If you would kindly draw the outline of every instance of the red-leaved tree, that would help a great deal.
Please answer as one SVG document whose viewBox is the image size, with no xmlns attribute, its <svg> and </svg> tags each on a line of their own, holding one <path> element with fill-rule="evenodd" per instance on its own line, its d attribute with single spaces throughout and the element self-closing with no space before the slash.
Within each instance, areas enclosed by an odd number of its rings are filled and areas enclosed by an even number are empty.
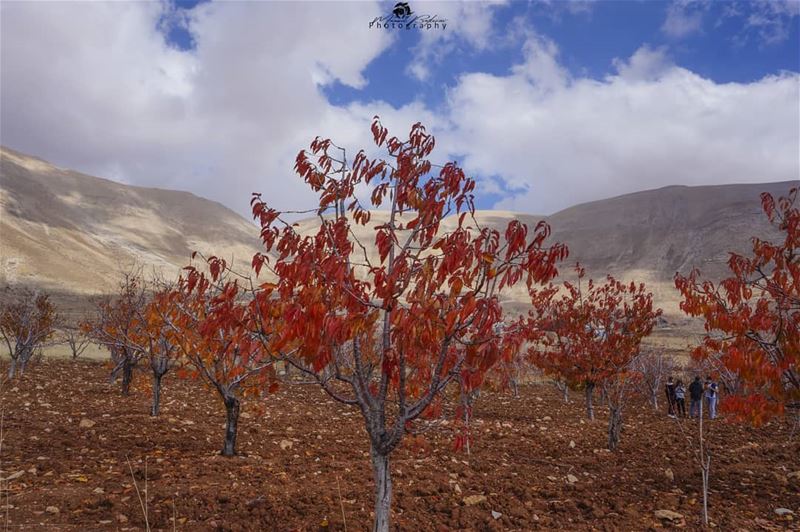
<svg viewBox="0 0 800 532">
<path fill-rule="evenodd" d="M 10 359 L 7 378 L 12 379 L 17 375 L 22 375 L 35 352 L 54 336 L 55 328 L 59 318 L 54 306 L 47 293 L 38 293 L 25 289 L 15 295 L 11 293 L 10 289 L 6 288 L 0 308 L 0 335 L 6 344 Z"/>
<path fill-rule="evenodd" d="M 604 284 L 595 284 L 591 278 L 584 289 L 582 281 L 586 271 L 578 265 L 578 283 L 565 282 L 563 293 L 549 297 L 546 291 L 552 291 L 554 287 L 531 291 L 533 305 L 528 319 L 531 338 L 537 342 L 529 349 L 530 360 L 547 374 L 568 382 L 584 384 L 585 389 L 587 414 L 590 420 L 595 418 L 592 396 L 595 387 L 602 386 L 610 408 L 609 431 L 609 448 L 615 449 L 618 444 L 622 420 L 622 410 L 633 372 L 631 363 L 638 355 L 642 339 L 650 334 L 662 310 L 653 308 L 652 293 L 648 292 L 644 284 L 625 284 L 609 275 Z"/>
<path fill-rule="evenodd" d="M 104 296 L 96 300 L 96 318 L 84 321 L 81 328 L 93 341 L 109 350 L 113 367 L 111 374 L 112 380 L 121 372 L 122 376 L 121 389 L 123 395 L 128 395 L 133 378 L 133 371 L 146 353 L 139 339 L 144 324 L 141 318 L 141 313 L 148 303 L 148 289 L 140 271 L 135 269 L 124 274 L 116 293 L 112 296 Z"/>
<path fill-rule="evenodd" d="M 752 238 L 752 252 L 747 256 L 731 252 L 728 262 L 731 276 L 716 284 L 707 280 L 701 280 L 699 271 L 695 269 L 688 276 L 676 275 L 675 282 L 683 297 L 680 308 L 689 315 L 702 317 L 705 321 L 706 337 L 692 355 L 701 360 L 713 359 L 738 377 L 736 393 L 726 396 L 721 407 L 758 424 L 775 415 L 782 415 L 788 407 L 800 414 L 800 252 L 800 209 L 797 204 L 798 188 L 792 188 L 788 195 L 776 200 L 768 192 L 761 195 L 762 208 L 769 221 L 781 233 L 781 239 L 774 243 L 756 238 Z"/>
<path fill-rule="evenodd" d="M 529 285 L 550 280 L 556 273 L 555 263 L 567 255 L 563 245 L 544 246 L 550 229 L 542 222 L 532 231 L 519 221 L 511 221 L 505 231 L 479 227 L 472 217 L 474 184 L 454 162 L 435 168 L 428 158 L 436 142 L 420 123 L 414 125 L 407 140 L 391 137 L 376 117 L 371 127 L 376 146 L 388 151 L 388 160 L 370 160 L 362 150 L 352 160 L 329 140 L 316 139 L 296 157 L 296 171 L 319 197 L 319 228 L 311 235 L 303 236 L 255 194 L 252 203 L 254 217 L 262 226 L 261 234 L 267 253 L 254 256 L 253 265 L 257 272 L 266 267 L 276 278 L 277 296 L 285 302 L 282 344 L 299 342 L 297 355 L 286 356 L 286 362 L 312 377 L 332 397 L 361 411 L 369 439 L 375 486 L 375 531 L 389 530 L 392 484 L 388 459 L 416 418 L 437 414 L 440 398 L 447 385 L 461 378 L 466 391 L 480 386 L 484 374 L 504 356 L 494 329 L 504 319 L 497 293 L 521 281 Z M 378 256 L 372 256 L 357 237 L 356 230 L 371 234 Z M 361 197 L 368 197 L 373 208 L 386 209 L 377 215 L 362 204 Z M 445 230 L 442 221 L 454 214 L 452 229 Z M 261 302 L 273 297 L 270 291 L 256 295 Z"/>
<path fill-rule="evenodd" d="M 139 326 L 133 331 L 135 335 L 131 338 L 133 345 L 138 345 L 140 350 L 144 352 L 151 372 L 152 396 L 151 415 L 156 417 L 159 413 L 163 378 L 170 371 L 179 365 L 180 352 L 177 339 L 174 335 L 168 321 L 168 317 L 172 308 L 171 288 L 163 285 L 160 290 L 154 293 L 145 307 L 138 312 Z"/>
<path fill-rule="evenodd" d="M 183 366 L 179 375 L 200 379 L 218 394 L 226 409 L 226 425 L 224 442 L 221 453 L 225 456 L 235 456 L 241 402 L 247 396 L 275 391 L 277 384 L 273 367 L 279 353 L 272 345 L 278 322 L 277 301 L 269 296 L 269 290 L 263 286 L 260 293 L 263 297 L 259 302 L 253 301 L 251 286 L 242 286 L 223 259 L 211 256 L 208 260 L 208 274 L 190 266 L 171 294 L 166 313 L 161 314 L 169 330 L 168 341 L 179 349 Z"/>
</svg>

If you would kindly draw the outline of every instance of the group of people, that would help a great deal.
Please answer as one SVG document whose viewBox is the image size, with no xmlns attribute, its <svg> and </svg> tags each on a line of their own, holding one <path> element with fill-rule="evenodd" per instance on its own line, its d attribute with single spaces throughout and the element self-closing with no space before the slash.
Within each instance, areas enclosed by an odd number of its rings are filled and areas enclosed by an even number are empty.
<svg viewBox="0 0 800 532">
<path fill-rule="evenodd" d="M 716 410 L 718 395 L 718 385 L 709 375 L 703 383 L 700 376 L 696 376 L 688 388 L 690 402 L 689 417 L 694 418 L 701 416 L 703 411 L 702 404 L 704 397 L 707 406 L 706 410 L 710 419 L 716 418 Z M 686 417 L 686 411 L 685 400 L 687 391 L 682 380 L 673 381 L 673 377 L 669 377 L 665 387 L 668 406 L 668 415 L 673 418 L 677 416 Z"/>
</svg>

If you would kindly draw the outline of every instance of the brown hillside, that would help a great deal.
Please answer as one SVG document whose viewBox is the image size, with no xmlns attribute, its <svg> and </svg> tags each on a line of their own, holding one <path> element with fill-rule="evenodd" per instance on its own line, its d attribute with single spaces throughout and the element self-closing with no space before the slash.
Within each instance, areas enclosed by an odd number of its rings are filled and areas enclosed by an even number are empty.
<svg viewBox="0 0 800 532">
<path fill-rule="evenodd" d="M 174 276 L 188 262 L 192 251 L 225 256 L 244 270 L 260 245 L 256 226 L 222 205 L 185 192 L 129 186 L 59 168 L 41 160 L 4 148 L 0 149 L 0 285 L 35 285 L 59 293 L 59 300 L 68 302 L 72 294 L 102 293 L 114 285 L 121 270 L 136 262 Z M 682 330 L 674 347 L 684 347 L 689 324 L 678 309 L 678 295 L 671 282 L 676 271 L 685 272 L 696 266 L 717 280 L 723 274 L 729 250 L 746 251 L 753 234 L 767 239 L 775 234 L 761 213 L 759 194 L 764 191 L 783 196 L 795 182 L 692 187 L 674 186 L 576 205 L 545 218 L 553 227 L 552 240 L 569 244 L 570 258 L 561 268 L 563 278 L 572 277 L 571 266 L 579 260 L 596 279 L 611 273 L 625 280 L 647 281 L 671 324 Z M 532 227 L 543 217 L 503 211 L 480 211 L 476 213 L 477 223 L 502 229 L 515 216 Z M 525 311 L 527 296 L 522 287 L 503 295 L 507 307 L 514 311 Z M 377 261 L 370 229 L 355 228 L 374 265 Z M 314 231 L 317 218 L 298 222 L 302 232 Z M 386 212 L 374 212 L 373 223 L 385 222 Z M 453 217 L 444 226 L 456 223 Z"/>
<path fill-rule="evenodd" d="M 83 294 L 104 292 L 113 286 L 121 270 L 136 262 L 148 268 L 154 267 L 167 275 L 173 275 L 189 262 L 192 251 L 216 254 L 248 264 L 259 243 L 257 227 L 222 205 L 185 192 L 129 186 L 63 169 L 3 147 L 0 153 L 0 284 L 36 285 L 50 290 Z"/>
</svg>

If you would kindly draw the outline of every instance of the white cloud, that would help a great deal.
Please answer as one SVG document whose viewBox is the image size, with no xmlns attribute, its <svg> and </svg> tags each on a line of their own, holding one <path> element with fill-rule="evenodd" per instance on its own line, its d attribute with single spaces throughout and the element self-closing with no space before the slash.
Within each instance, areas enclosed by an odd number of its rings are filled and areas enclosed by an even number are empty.
<svg viewBox="0 0 800 532">
<path fill-rule="evenodd" d="M 586 78 L 574 79 L 553 91 L 542 91 L 537 82 L 525 74 L 528 67 L 522 64 L 510 75 L 466 74 L 449 93 L 449 114 L 452 124 L 448 146 L 457 146 L 465 157 L 463 163 L 473 173 L 502 177 L 506 189 L 523 189 L 498 203 L 496 207 L 544 214 L 584 201 L 673 184 L 710 184 L 791 180 L 800 177 L 800 132 L 797 117 L 800 112 L 800 77 L 796 75 L 771 76 L 749 84 L 719 84 L 669 63 L 662 52 L 641 47 L 628 61 L 616 61 L 619 73 L 600 81 Z M 557 51 L 550 49 L 553 62 Z"/>
<path fill-rule="evenodd" d="M 1 143 L 52 160 L 60 165 L 143 185 L 188 189 L 246 212 L 250 192 L 261 191 L 282 208 L 310 199 L 292 172 L 296 152 L 318 134 L 349 136 L 355 128 L 369 135 L 360 118 L 329 104 L 318 86 L 333 80 L 355 87 L 364 87 L 363 69 L 392 42 L 389 32 L 368 31 L 368 21 L 381 12 L 378 4 L 280 3 L 211 3 L 195 8 L 187 22 L 198 48 L 188 53 L 168 46 L 158 28 L 163 17 L 176 15 L 165 3 L 6 3 L 2 4 Z"/>
<path fill-rule="evenodd" d="M 724 22 L 735 21 L 740 25 L 732 40 L 736 45 L 743 46 L 753 39 L 760 45 L 775 45 L 783 42 L 790 37 L 792 25 L 796 24 L 796 17 L 800 16 L 800 0 L 730 0 L 722 4 L 721 13 L 714 24 L 714 28 L 720 27 Z M 667 7 L 667 15 L 661 29 L 668 36 L 675 39 L 681 39 L 697 33 L 702 33 L 706 15 L 712 7 L 711 0 L 675 0 Z"/>
<path fill-rule="evenodd" d="M 794 18 L 800 16 L 800 0 L 761 0 L 751 4 L 752 10 L 746 18 L 744 35 L 739 38 L 746 41 L 748 31 L 756 32 L 762 43 L 768 45 L 779 44 L 789 38 L 791 26 L 794 22 Z"/>
<path fill-rule="evenodd" d="M 197 65 L 194 58 L 166 46 L 155 27 L 162 8 L 154 3 L 37 4 L 5 3 L 1 7 L 2 30 L 0 58 L 2 143 L 54 158 L 67 165 L 100 171 L 113 170 L 119 160 L 129 160 L 128 169 L 141 168 L 147 160 L 168 167 L 174 153 L 179 152 L 191 134 L 193 125 L 188 104 L 193 92 L 192 77 Z M 167 123 L 169 135 L 159 135 Z"/>
<path fill-rule="evenodd" d="M 653 49 L 647 45 L 643 45 L 627 60 L 623 60 L 619 58 L 615 58 L 612 63 L 617 70 L 619 77 L 628 80 L 640 80 L 644 81 L 657 79 L 671 68 L 673 65 L 671 61 L 667 56 L 665 47 L 661 47 Z"/>
<path fill-rule="evenodd" d="M 484 50 L 497 40 L 497 30 L 494 26 L 494 12 L 497 7 L 505 4 L 507 0 L 494 0 L 490 2 L 427 2 L 415 4 L 415 15 L 433 15 L 448 22 L 444 30 L 427 30 L 421 33 L 420 40 L 413 52 L 413 57 L 407 68 L 407 73 L 419 80 L 428 80 L 431 68 L 435 68 L 450 54 L 463 45 L 476 50 Z"/>
<path fill-rule="evenodd" d="M 497 207 L 545 214 L 581 201 L 665 185 L 787 180 L 798 178 L 800 78 L 787 74 L 744 84 L 719 84 L 672 64 L 664 49 L 640 48 L 629 58 L 614 60 L 615 73 L 601 80 L 572 76 L 561 63 L 557 43 L 527 29 L 513 38 L 524 39 L 523 60 L 503 76 L 467 72 L 448 90 L 444 109 L 435 111 L 416 100 L 398 109 L 380 100 L 335 107 L 326 99 L 319 86 L 334 80 L 355 87 L 366 87 L 365 67 L 391 44 L 391 32 L 369 30 L 368 21 L 381 14 L 381 5 L 360 3 L 226 3 L 201 5 L 184 22 L 198 45 L 194 51 L 179 51 L 167 45 L 157 26 L 164 16 L 183 16 L 161 3 L 0 3 L 0 109 L 0 142 L 65 166 L 142 185 L 190 190 L 246 213 L 250 191 L 258 191 L 279 208 L 308 208 L 313 199 L 292 172 L 295 154 L 316 135 L 328 136 L 351 150 L 372 145 L 368 124 L 378 113 L 393 134 L 404 136 L 413 122 L 422 121 L 437 137 L 437 159 L 455 155 L 468 171 L 483 176 L 479 190 L 496 195 L 513 191 Z M 464 38 L 472 46 L 484 46 L 477 13 L 476 26 L 463 25 Z"/>
<path fill-rule="evenodd" d="M 709 4 L 706 0 L 676 0 L 671 3 L 667 9 L 667 16 L 662 26 L 662 31 L 669 36 L 678 39 L 683 38 L 695 33 L 702 31 L 703 15 Z"/>
<path fill-rule="evenodd" d="M 511 68 L 514 75 L 522 77 L 541 90 L 553 90 L 563 87 L 569 79 L 569 73 L 558 63 L 558 47 L 552 40 L 530 33 L 523 46 L 524 62 Z"/>
<path fill-rule="evenodd" d="M 545 13 L 553 20 L 558 22 L 562 20 L 565 14 L 576 16 L 591 16 L 594 8 L 598 0 L 538 0 L 536 3 L 546 8 Z"/>
<path fill-rule="evenodd" d="M 571 0 L 564 2 L 559 2 L 571 15 L 591 15 L 597 0 Z"/>
</svg>

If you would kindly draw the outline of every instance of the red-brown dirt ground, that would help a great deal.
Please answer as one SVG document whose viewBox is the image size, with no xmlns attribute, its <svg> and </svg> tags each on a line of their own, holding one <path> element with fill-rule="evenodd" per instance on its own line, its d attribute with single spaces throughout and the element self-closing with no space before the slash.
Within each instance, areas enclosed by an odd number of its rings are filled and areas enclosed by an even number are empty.
<svg viewBox="0 0 800 532">
<path fill-rule="evenodd" d="M 142 393 L 121 397 L 118 386 L 108 382 L 108 367 L 92 362 L 44 361 L 2 388 L 3 432 L 1 478 L 13 477 L 0 502 L 0 529 L 16 530 L 144 530 L 145 519 L 127 460 L 143 492 L 152 529 L 207 530 L 344 530 L 365 530 L 371 526 L 372 484 L 367 439 L 359 412 L 328 399 L 316 386 L 295 384 L 262 400 L 248 399 L 244 403 L 236 458 L 220 457 L 225 413 L 216 395 L 195 382 L 180 381 L 172 375 L 165 379 L 161 416 L 149 417 L 149 397 Z M 598 407 L 598 421 L 585 422 L 581 398 L 574 393 L 570 404 L 564 405 L 553 387 L 543 384 L 522 386 L 519 399 L 500 393 L 483 393 L 475 407 L 471 454 L 453 451 L 450 423 L 426 433 L 427 445 L 402 445 L 391 458 L 394 487 L 393 524 L 397 530 L 646 530 L 667 527 L 701 528 L 700 472 L 676 422 L 634 400 L 627 408 L 621 446 L 615 454 L 606 451 L 606 411 Z M 711 423 L 709 441 L 712 449 L 710 519 L 721 530 L 797 529 L 800 502 L 800 434 L 790 440 L 790 424 L 777 421 L 758 429 L 717 420 Z M 662 521 L 654 513 L 661 509 L 679 512 L 684 520 Z M 782 507 L 796 512 L 793 522 L 773 511 Z M 481 494 L 486 500 L 468 506 L 464 498 Z M 264 405 L 263 414 L 252 407 L 256 400 Z"/>
</svg>

